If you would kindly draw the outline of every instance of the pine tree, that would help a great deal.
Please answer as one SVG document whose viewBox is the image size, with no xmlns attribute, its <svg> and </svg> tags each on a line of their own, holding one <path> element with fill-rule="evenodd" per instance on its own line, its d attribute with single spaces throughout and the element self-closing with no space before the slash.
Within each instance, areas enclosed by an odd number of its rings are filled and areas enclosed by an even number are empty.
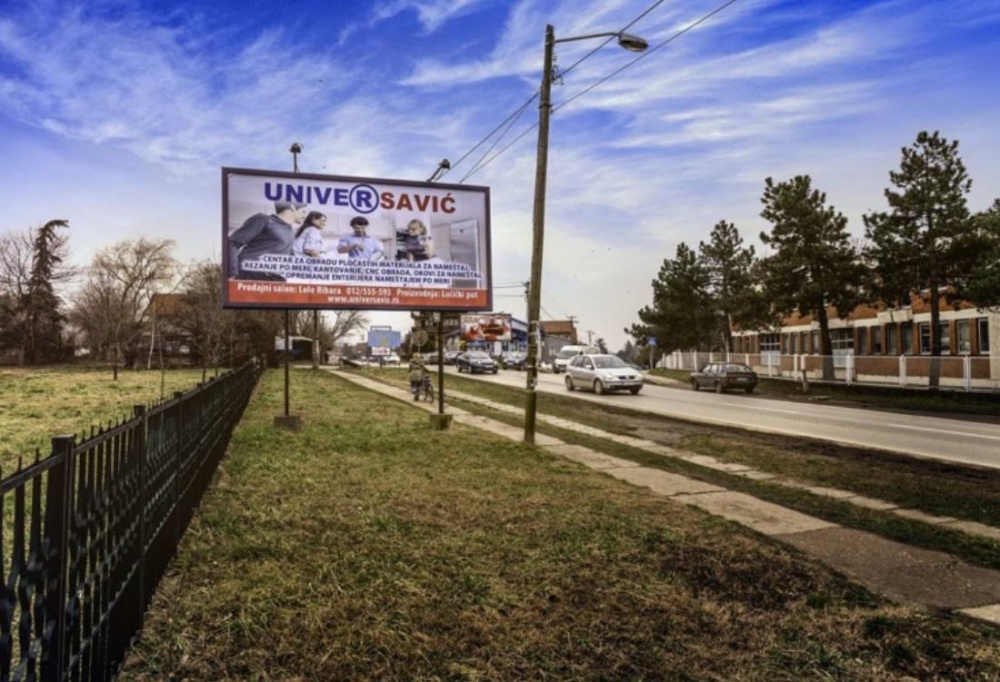
<svg viewBox="0 0 1000 682">
<path fill-rule="evenodd" d="M 761 215 L 772 224 L 771 233 L 760 233 L 760 240 L 775 251 L 764 263 L 767 293 L 776 311 L 786 315 L 796 311 L 803 315 L 811 315 L 818 321 L 820 329 L 821 355 L 825 356 L 824 379 L 833 379 L 832 345 L 827 307 L 832 305 L 839 317 L 844 317 L 858 304 L 862 271 L 847 231 L 847 219 L 832 206 L 826 206 L 826 194 L 812 188 L 810 176 L 805 175 L 777 184 L 767 177 L 762 201 L 764 208 Z"/>
<path fill-rule="evenodd" d="M 713 302 L 712 307 L 716 317 L 716 326 L 724 348 L 728 352 L 732 347 L 733 324 L 746 328 L 754 328 L 768 321 L 768 306 L 760 291 L 755 288 L 752 271 L 755 260 L 754 246 L 744 247 L 743 240 L 734 224 L 724 221 L 717 222 L 711 233 L 709 243 L 699 243 L 699 256 L 709 276 L 709 292 Z"/>
<path fill-rule="evenodd" d="M 968 285 L 965 290 L 965 298 L 982 308 L 1000 308 L 1000 199 L 996 199 L 988 210 L 976 214 L 973 218 L 973 237 L 978 243 L 977 253 L 981 254 L 979 262 L 974 264 L 971 270 Z"/>
<path fill-rule="evenodd" d="M 866 234 L 871 243 L 868 256 L 875 269 L 877 293 L 888 304 L 909 303 L 911 292 L 918 292 L 930 306 L 931 364 L 928 384 L 935 389 L 939 384 L 940 368 L 938 359 L 941 355 L 940 310 L 942 294 L 952 299 L 962 295 L 963 281 L 977 259 L 966 198 L 971 188 L 971 180 L 958 153 L 958 142 L 922 130 L 911 147 L 902 149 L 902 158 L 899 171 L 889 171 L 891 186 L 884 191 L 891 211 L 871 213 L 865 216 Z"/>
<path fill-rule="evenodd" d="M 709 273 L 694 251 L 683 242 L 677 248 L 675 259 L 665 259 L 653 284 L 653 304 L 638 311 L 641 324 L 634 324 L 627 332 L 642 343 L 656 336 L 659 352 L 696 347 L 700 345 L 710 346 L 714 325 L 715 315 L 709 290 L 710 282 Z"/>
<path fill-rule="evenodd" d="M 27 325 L 27 334 L 25 352 L 26 362 L 30 364 L 53 361 L 60 357 L 62 346 L 61 334 L 64 317 L 60 311 L 61 300 L 55 293 L 53 285 L 54 277 L 62 261 L 60 251 L 63 241 L 57 232 L 58 228 L 69 228 L 66 220 L 51 220 L 37 231 L 33 242 L 32 267 L 26 299 L 23 306 Z"/>
</svg>

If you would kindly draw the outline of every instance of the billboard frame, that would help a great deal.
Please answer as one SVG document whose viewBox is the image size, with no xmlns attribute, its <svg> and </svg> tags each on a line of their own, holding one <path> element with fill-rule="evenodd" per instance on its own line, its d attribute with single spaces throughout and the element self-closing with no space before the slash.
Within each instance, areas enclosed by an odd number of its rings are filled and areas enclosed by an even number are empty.
<svg viewBox="0 0 1000 682">
<path fill-rule="evenodd" d="M 492 239 L 491 201 L 490 188 L 486 186 L 453 184 L 388 178 L 336 175 L 231 167 L 221 167 L 222 201 L 221 267 L 222 308 L 231 309 L 262 309 L 285 310 L 291 309 L 324 310 L 436 311 L 462 313 L 471 313 L 491 310 L 493 306 Z M 480 272 L 482 276 L 482 288 L 485 292 L 485 302 L 468 306 L 412 303 L 389 304 L 351 303 L 326 304 L 309 302 L 282 302 L 278 303 L 250 302 L 234 302 L 230 300 L 228 282 L 235 281 L 229 278 L 229 251 L 230 185 L 229 180 L 231 176 L 245 176 L 282 179 L 292 179 L 299 182 L 306 181 L 336 182 L 358 185 L 387 185 L 391 187 L 442 192 L 480 193 L 483 197 L 484 206 L 483 225 L 479 232 L 482 236 L 485 256 Z M 310 286 L 330 286 L 364 288 L 381 288 L 368 283 L 349 284 L 337 283 L 318 283 Z M 465 289 L 446 287 L 447 291 L 465 291 Z M 377 206 L 371 213 L 379 211 Z"/>
</svg>

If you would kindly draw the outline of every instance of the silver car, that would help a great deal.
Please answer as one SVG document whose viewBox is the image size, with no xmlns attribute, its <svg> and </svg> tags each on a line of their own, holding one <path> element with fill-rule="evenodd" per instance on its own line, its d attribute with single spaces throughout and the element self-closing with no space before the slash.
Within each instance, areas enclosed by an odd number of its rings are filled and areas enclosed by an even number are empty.
<svg viewBox="0 0 1000 682">
<path fill-rule="evenodd" d="M 639 393 L 643 385 L 643 378 L 641 373 L 616 356 L 603 354 L 586 354 L 573 357 L 567 365 L 565 383 L 568 390 L 583 389 L 592 390 L 599 395 L 613 391 L 629 390 L 633 395 Z"/>
</svg>

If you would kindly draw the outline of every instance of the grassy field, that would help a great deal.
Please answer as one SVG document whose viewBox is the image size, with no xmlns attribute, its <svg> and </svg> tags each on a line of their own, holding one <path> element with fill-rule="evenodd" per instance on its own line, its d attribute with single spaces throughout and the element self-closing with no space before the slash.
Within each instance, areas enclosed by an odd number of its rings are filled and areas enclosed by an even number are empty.
<svg viewBox="0 0 1000 682">
<path fill-rule="evenodd" d="M 808 440 L 694 424 L 581 401 L 568 396 L 542 392 L 538 394 L 539 412 L 591 425 L 607 432 L 644 438 L 692 453 L 707 455 L 810 484 L 848 490 L 864 496 L 882 499 L 938 516 L 951 516 L 1000 528 L 1000 472 L 973 469 Z M 942 527 L 925 524 L 796 489 L 719 472 L 622 445 L 538 423 L 538 431 L 611 454 L 736 490 L 845 526 L 871 532 L 906 543 L 951 553 L 977 565 L 1000 570 L 1000 543 Z M 501 403 L 523 407 L 523 390 L 446 374 L 446 395 L 449 386 Z M 459 401 L 460 407 L 520 426 L 523 419 Z M 364 374 L 405 387 L 405 373 L 393 370 L 368 370 Z"/>
<path fill-rule="evenodd" d="M 795 401 L 824 401 L 854 405 L 862 405 L 878 409 L 918 412 L 973 415 L 1000 420 L 1000 395 L 985 393 L 970 393 L 951 389 L 932 392 L 925 389 L 904 389 L 891 386 L 852 385 L 811 383 L 809 392 L 803 392 L 798 381 L 761 377 L 756 392 L 761 395 Z M 678 381 L 682 384 L 674 388 L 689 390 L 690 371 L 684 370 L 654 369 L 652 373 L 657 376 Z"/>
<path fill-rule="evenodd" d="M 281 373 L 267 373 L 234 437 L 216 484 L 206 498 L 157 597 L 142 636 L 120 679 L 129 682 L 173 680 L 253 681 L 276 680 L 815 680 L 993 679 L 1000 676 L 1000 632 L 957 619 L 889 605 L 821 565 L 763 537 L 531 448 L 459 425 L 444 433 L 430 430 L 426 413 L 361 389 L 328 374 L 302 371 L 293 374 L 292 405 L 306 425 L 299 433 L 276 431 L 270 421 L 282 410 Z"/>
<path fill-rule="evenodd" d="M 43 457 L 48 454 L 51 436 L 62 434 L 80 434 L 94 425 L 104 424 L 124 416 L 131 417 L 133 405 L 159 401 L 161 394 L 161 373 L 157 370 L 120 370 L 118 380 L 113 382 L 111 370 L 67 367 L 43 367 L 39 368 L 0 368 L 0 465 L 5 473 L 16 467 L 17 457 L 32 458 L 37 448 Z M 163 395 L 171 398 L 174 392 L 192 389 L 201 379 L 201 370 L 169 370 L 162 374 Z"/>
</svg>

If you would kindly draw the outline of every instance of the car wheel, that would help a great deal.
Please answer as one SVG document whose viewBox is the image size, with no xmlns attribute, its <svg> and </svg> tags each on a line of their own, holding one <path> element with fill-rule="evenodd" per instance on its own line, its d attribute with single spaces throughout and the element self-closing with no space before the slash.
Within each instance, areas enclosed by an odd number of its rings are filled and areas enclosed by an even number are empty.
<svg viewBox="0 0 1000 682">
<path fill-rule="evenodd" d="M 565 385 L 568 391 L 574 391 L 575 387 L 571 376 L 567 375 L 565 378 Z"/>
<path fill-rule="evenodd" d="M 640 392 L 641 388 L 642 387 L 634 387 L 629 389 L 632 395 L 636 395 Z"/>
<path fill-rule="evenodd" d="M 594 385 L 594 392 L 598 395 L 605 395 L 606 391 L 604 384 L 599 380 L 595 380 Z"/>
<path fill-rule="evenodd" d="M 700 385 L 697 380 L 693 379 L 692 378 L 690 382 L 693 390 L 698 391 L 700 390 Z"/>
<path fill-rule="evenodd" d="M 755 388 L 754 386 L 749 386 L 751 387 L 747 387 L 745 390 L 747 394 L 751 394 L 754 392 Z"/>
<path fill-rule="evenodd" d="M 715 387 L 717 394 L 722 394 L 726 391 L 725 390 L 724 386 L 721 381 L 716 383 Z"/>
<path fill-rule="evenodd" d="M 497 374 L 498 373 L 498 369 L 496 368 L 494 368 L 492 372 L 493 374 Z"/>
</svg>

